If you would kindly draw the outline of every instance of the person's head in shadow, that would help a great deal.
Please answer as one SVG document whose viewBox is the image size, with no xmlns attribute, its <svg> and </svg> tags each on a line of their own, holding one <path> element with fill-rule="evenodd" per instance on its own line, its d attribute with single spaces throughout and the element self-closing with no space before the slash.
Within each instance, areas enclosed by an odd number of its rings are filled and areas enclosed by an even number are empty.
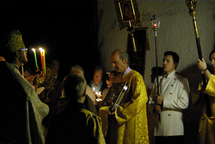
<svg viewBox="0 0 215 144">
<path fill-rule="evenodd" d="M 74 103 L 72 104 L 79 103 L 83 103 L 85 99 L 86 93 L 85 89 L 87 84 L 85 79 L 84 76 L 79 75 L 75 74 L 69 74 L 64 82 L 64 88 L 65 96 L 69 99 L 70 103 Z"/>
<path fill-rule="evenodd" d="M 158 71 L 158 76 L 159 76 L 163 74 L 163 68 L 162 67 L 158 67 L 158 70 L 157 67 L 153 67 L 151 70 L 152 74 L 151 72 L 151 83 L 154 83 L 154 81 L 157 76 L 157 69 Z"/>
<path fill-rule="evenodd" d="M 109 75 L 107 76 L 106 77 L 106 83 L 108 88 L 110 88 L 112 86 L 113 80 L 116 75 L 116 72 L 115 71 L 111 71 Z"/>
<path fill-rule="evenodd" d="M 209 56 L 209 60 L 211 61 L 211 65 L 215 73 L 215 50 L 212 50 Z"/>
</svg>

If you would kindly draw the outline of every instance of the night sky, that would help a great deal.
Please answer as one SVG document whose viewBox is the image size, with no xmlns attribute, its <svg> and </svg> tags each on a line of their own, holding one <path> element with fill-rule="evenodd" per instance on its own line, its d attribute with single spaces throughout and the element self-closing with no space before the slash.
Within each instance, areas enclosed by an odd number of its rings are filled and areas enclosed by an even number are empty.
<svg viewBox="0 0 215 144">
<path fill-rule="evenodd" d="M 85 72 L 85 76 L 88 81 L 92 78 L 93 68 L 99 64 L 99 57 L 97 49 L 97 45 L 96 8 L 96 3 L 91 1 L 77 1 L 67 1 L 69 2 L 61 1 L 35 1 L 25 2 L 21 1 L 9 2 L 1 2 L 0 9 L 1 27 L 7 27 L 9 26 L 14 27 L 20 30 L 23 36 L 23 40 L 27 48 L 29 48 L 28 55 L 29 62 L 26 64 L 33 70 L 35 65 L 34 61 L 34 57 L 31 48 L 37 48 L 41 47 L 45 49 L 46 53 L 46 62 L 50 64 L 50 60 L 54 57 L 60 59 L 61 65 L 61 74 L 64 75 L 68 73 L 70 65 L 79 64 L 84 68 Z M 37 51 L 37 59 L 40 67 L 39 51 Z"/>
</svg>

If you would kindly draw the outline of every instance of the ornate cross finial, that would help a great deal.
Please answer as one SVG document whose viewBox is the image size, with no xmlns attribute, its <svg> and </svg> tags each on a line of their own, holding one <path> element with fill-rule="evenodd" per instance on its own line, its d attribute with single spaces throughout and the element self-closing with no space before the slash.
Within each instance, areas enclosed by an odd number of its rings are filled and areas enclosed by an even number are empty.
<svg viewBox="0 0 215 144">
<path fill-rule="evenodd" d="M 197 13 L 196 9 L 194 8 L 196 8 L 197 0 L 185 0 L 185 2 L 188 8 L 190 9 L 189 14 L 194 17 L 195 17 L 195 16 Z"/>
<path fill-rule="evenodd" d="M 197 2 L 197 0 L 186 0 L 185 2 L 188 8 L 191 9 L 195 9 Z"/>
</svg>

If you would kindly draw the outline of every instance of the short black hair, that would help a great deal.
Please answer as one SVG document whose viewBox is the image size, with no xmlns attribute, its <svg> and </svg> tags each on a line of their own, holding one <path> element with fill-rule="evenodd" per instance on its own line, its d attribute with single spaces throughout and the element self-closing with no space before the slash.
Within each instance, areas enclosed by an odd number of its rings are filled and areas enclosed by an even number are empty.
<svg viewBox="0 0 215 144">
<path fill-rule="evenodd" d="M 179 62 L 179 56 L 176 52 L 170 51 L 168 51 L 164 53 L 164 57 L 168 55 L 171 55 L 173 58 L 173 62 L 178 64 Z"/>
<path fill-rule="evenodd" d="M 212 50 L 209 56 L 209 60 L 212 61 L 211 56 L 214 52 L 215 54 L 215 49 L 213 50 Z"/>
</svg>

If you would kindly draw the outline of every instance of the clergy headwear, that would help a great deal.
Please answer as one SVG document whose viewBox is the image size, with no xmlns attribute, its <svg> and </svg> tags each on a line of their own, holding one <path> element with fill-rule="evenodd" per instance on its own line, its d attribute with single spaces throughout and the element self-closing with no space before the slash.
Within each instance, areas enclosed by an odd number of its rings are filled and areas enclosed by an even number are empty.
<svg viewBox="0 0 215 144">
<path fill-rule="evenodd" d="M 25 47 L 24 43 L 22 39 L 22 35 L 19 30 L 15 29 L 14 29 L 10 31 L 9 30 L 9 34 L 8 32 L 6 37 L 7 37 L 6 47 L 10 53 L 16 52 L 17 51 L 23 48 L 25 48 Z"/>
</svg>

